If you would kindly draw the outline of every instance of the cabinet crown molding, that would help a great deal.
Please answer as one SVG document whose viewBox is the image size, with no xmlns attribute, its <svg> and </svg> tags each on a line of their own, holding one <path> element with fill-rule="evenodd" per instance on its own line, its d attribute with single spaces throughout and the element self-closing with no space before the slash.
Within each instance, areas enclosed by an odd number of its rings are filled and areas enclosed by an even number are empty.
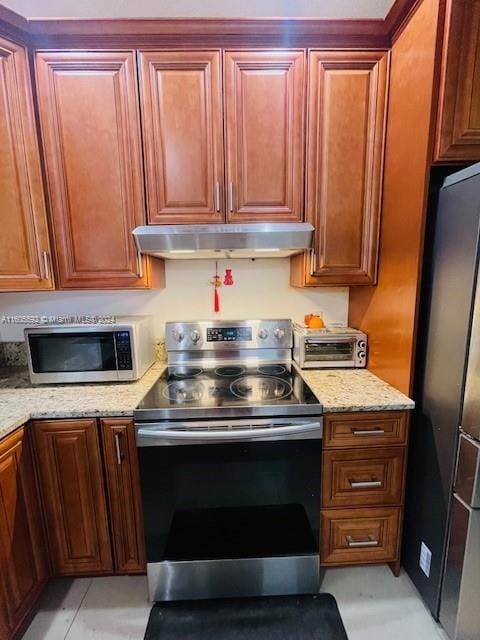
<svg viewBox="0 0 480 640">
<path fill-rule="evenodd" d="M 388 48 L 394 34 L 410 14 L 418 0 L 396 0 L 385 19 L 338 19 L 270 17 L 266 18 L 191 18 L 43 19 L 28 19 L 0 5 L 0 34 L 15 36 L 23 42 L 27 41 L 34 48 L 51 47 L 79 47 L 86 46 L 95 48 L 116 47 L 211 47 L 216 46 L 229 47 L 236 46 L 283 47 Z"/>
</svg>

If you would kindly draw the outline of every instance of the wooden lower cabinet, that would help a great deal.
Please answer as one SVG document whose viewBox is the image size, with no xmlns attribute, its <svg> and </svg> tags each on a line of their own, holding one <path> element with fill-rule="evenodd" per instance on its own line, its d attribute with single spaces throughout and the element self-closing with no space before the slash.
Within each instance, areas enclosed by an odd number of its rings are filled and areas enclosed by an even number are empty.
<svg viewBox="0 0 480 640">
<path fill-rule="evenodd" d="M 30 442 L 24 428 L 20 428 L 11 435 L 0 442 L 0 639 L 9 638 L 14 636 L 24 624 L 33 606 L 41 593 L 49 575 L 49 571 L 39 499 L 36 486 Z"/>
<path fill-rule="evenodd" d="M 409 416 L 409 411 L 339 413 L 325 416 L 322 465 L 321 530 L 320 554 L 322 565 L 329 566 L 389 562 L 396 576 L 400 568 L 400 552 L 405 485 Z"/>
<path fill-rule="evenodd" d="M 96 419 L 82 420 L 66 420 L 36 421 L 32 423 L 42 499 L 47 528 L 50 555 L 54 575 L 87 575 L 112 573 L 113 569 L 108 515 L 103 482 L 101 454 Z"/>
<path fill-rule="evenodd" d="M 321 559 L 323 565 L 359 564 L 395 561 L 399 556 L 400 536 L 400 525 L 401 509 L 397 507 L 383 508 L 335 509 L 322 510 L 321 519 L 322 538 L 321 543 Z"/>
<path fill-rule="evenodd" d="M 101 419 L 101 436 L 103 444 L 106 478 L 106 484 L 111 523 L 112 541 L 116 573 L 142 573 L 146 570 L 145 559 L 143 524 L 140 490 L 140 482 L 133 419 Z"/>
</svg>

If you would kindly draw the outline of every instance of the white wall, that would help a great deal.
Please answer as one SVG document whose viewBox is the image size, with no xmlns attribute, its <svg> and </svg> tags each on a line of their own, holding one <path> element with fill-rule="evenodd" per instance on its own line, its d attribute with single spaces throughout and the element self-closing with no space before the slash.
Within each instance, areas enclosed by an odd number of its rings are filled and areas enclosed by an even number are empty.
<svg viewBox="0 0 480 640">
<path fill-rule="evenodd" d="M 384 18 L 392 5 L 394 0 L 23 0 L 22 0 L 2 0 L 3 4 L 24 16 L 29 18 L 52 17 L 108 18 L 112 17 L 186 17 L 190 16 L 201 17 L 267 17 L 271 16 L 341 18 Z"/>
<path fill-rule="evenodd" d="M 0 341 L 14 341 L 23 339 L 23 326 L 1 324 L 1 316 L 30 315 L 110 314 L 115 315 L 138 314 L 151 314 L 155 316 L 156 336 L 163 337 L 165 320 L 221 319 L 276 318 L 284 317 L 300 321 L 306 313 L 322 311 L 327 324 L 335 323 L 348 324 L 348 288 L 298 289 L 289 286 L 290 264 L 288 259 L 219 261 L 219 272 L 222 276 L 226 267 L 232 267 L 235 284 L 231 286 L 223 286 L 219 289 L 221 306 L 221 313 L 213 314 L 213 292 L 209 281 L 214 272 L 214 261 L 166 261 L 167 287 L 163 290 L 143 291 L 62 292 L 0 293 Z"/>
</svg>

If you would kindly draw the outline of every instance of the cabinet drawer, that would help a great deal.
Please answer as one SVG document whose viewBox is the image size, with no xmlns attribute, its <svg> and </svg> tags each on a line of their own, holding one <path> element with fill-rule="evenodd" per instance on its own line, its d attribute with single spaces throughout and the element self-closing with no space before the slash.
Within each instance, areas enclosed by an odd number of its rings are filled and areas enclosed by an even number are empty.
<svg viewBox="0 0 480 640">
<path fill-rule="evenodd" d="M 325 417 L 323 445 L 325 449 L 332 448 L 380 446 L 389 445 L 405 444 L 407 440 L 408 426 L 408 412 L 387 411 L 385 412 L 332 414 Z"/>
<path fill-rule="evenodd" d="M 347 564 L 356 564 L 395 561 L 399 553 L 400 508 L 367 508 L 363 509 L 323 510 L 321 514 L 321 563 L 326 565 Z"/>
<path fill-rule="evenodd" d="M 383 449 L 378 448 L 354 450 L 333 450 L 324 452 L 323 458 L 322 504 L 323 508 L 332 507 L 340 507 L 378 505 L 398 505 L 402 503 L 405 454 L 406 449 L 402 447 L 392 447 Z"/>
</svg>

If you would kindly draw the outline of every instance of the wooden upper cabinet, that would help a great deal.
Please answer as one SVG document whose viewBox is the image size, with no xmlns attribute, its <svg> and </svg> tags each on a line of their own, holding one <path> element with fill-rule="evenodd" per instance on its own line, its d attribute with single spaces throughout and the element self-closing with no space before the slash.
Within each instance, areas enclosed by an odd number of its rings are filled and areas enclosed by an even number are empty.
<svg viewBox="0 0 480 640">
<path fill-rule="evenodd" d="M 42 591 L 48 577 L 48 565 L 39 500 L 35 479 L 30 444 L 22 427 L 0 442 L 0 638 L 13 637 L 28 615 L 32 606 Z"/>
<path fill-rule="evenodd" d="M 53 283 L 41 171 L 34 117 L 27 53 L 24 48 L 0 38 L 0 267 L 0 290 L 20 291 L 25 290 L 52 289 Z"/>
<path fill-rule="evenodd" d="M 140 52 L 142 124 L 146 170 L 146 186 L 148 219 L 150 223 L 216 223 L 224 221 L 224 181 L 222 104 L 220 67 L 221 67 L 220 51 L 172 51 L 150 52 Z"/>
<path fill-rule="evenodd" d="M 293 257 L 291 284 L 298 286 L 375 284 L 380 218 L 388 68 L 388 56 L 387 52 L 327 51 L 311 51 L 310 55 L 307 142 L 307 180 L 306 217 L 315 227 L 314 253 Z"/>
<path fill-rule="evenodd" d="M 60 288 L 123 288 L 148 286 L 147 260 L 140 262 L 131 233 L 135 226 L 145 224 L 143 173 L 135 52 L 77 51 L 38 52 L 36 59 L 36 73 L 40 113 Z"/>
<path fill-rule="evenodd" d="M 480 0 L 448 0 L 441 73 L 435 154 L 435 160 L 455 162 L 480 161 Z"/>
<path fill-rule="evenodd" d="M 69 420 L 37 421 L 32 423 L 39 474 L 53 571 L 55 575 L 73 575 L 111 573 L 113 569 L 108 518 L 103 480 L 101 456 L 96 420 Z"/>
<path fill-rule="evenodd" d="M 224 55 L 224 79 L 226 134 L 226 172 L 227 218 L 228 222 L 271 221 L 298 221 L 303 219 L 304 166 L 305 52 L 300 50 L 246 51 L 227 51 Z"/>
</svg>

